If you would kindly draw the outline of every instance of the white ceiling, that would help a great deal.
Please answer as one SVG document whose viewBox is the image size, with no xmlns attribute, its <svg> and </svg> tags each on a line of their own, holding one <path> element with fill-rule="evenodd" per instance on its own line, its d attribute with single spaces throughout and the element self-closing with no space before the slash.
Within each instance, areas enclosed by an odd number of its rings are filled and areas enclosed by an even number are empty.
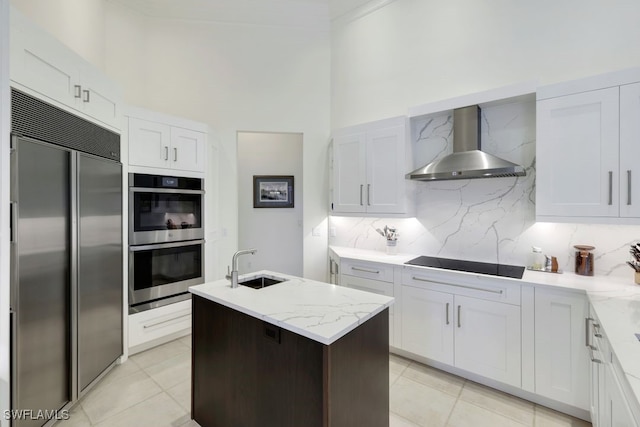
<svg viewBox="0 0 640 427">
<path fill-rule="evenodd" d="M 111 0 L 134 10 L 143 15 L 152 17 L 161 18 L 226 22 L 236 22 L 277 25 L 308 26 L 326 26 L 332 20 L 371 1 L 369 0 Z"/>
</svg>

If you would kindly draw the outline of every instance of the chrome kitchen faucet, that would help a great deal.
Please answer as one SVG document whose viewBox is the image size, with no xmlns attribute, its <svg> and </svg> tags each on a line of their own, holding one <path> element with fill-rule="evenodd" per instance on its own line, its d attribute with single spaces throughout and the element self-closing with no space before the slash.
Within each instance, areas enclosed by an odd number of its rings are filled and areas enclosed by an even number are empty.
<svg viewBox="0 0 640 427">
<path fill-rule="evenodd" d="M 240 255 L 251 254 L 255 254 L 258 250 L 254 248 L 255 249 L 240 250 L 235 252 L 232 258 L 232 268 L 234 269 L 229 272 L 229 265 L 228 268 L 228 272 L 225 278 L 231 281 L 231 288 L 238 288 L 238 258 Z"/>
</svg>

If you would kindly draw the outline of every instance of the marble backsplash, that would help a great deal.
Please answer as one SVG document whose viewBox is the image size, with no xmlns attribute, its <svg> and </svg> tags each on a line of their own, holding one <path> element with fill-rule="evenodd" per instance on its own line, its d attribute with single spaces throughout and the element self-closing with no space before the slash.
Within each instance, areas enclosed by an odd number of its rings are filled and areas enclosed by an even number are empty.
<svg viewBox="0 0 640 427">
<path fill-rule="evenodd" d="M 535 100 L 483 108 L 481 118 L 481 138 L 483 150 L 525 167 L 527 173 L 525 177 L 423 182 L 417 182 L 409 187 L 413 193 L 416 214 L 414 218 L 333 216 L 329 218 L 330 236 L 328 242 L 332 245 L 386 251 L 386 241 L 374 230 L 389 225 L 399 229 L 398 252 L 508 264 L 526 265 L 530 262 L 531 246 L 540 246 L 545 254 L 556 256 L 561 270 L 574 271 L 574 244 L 595 245 L 595 274 L 633 278 L 632 270 L 624 263 L 629 260 L 628 245 L 640 241 L 640 226 L 591 224 L 543 223 L 535 221 Z M 447 114 L 411 119 L 412 149 L 415 169 L 452 151 L 452 116 Z"/>
</svg>

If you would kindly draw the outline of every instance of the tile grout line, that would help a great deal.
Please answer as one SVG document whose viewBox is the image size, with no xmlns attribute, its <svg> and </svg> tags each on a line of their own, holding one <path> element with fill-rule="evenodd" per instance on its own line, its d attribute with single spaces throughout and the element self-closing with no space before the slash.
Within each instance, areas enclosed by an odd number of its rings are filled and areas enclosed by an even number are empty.
<svg viewBox="0 0 640 427">
<path fill-rule="evenodd" d="M 450 411 L 445 422 L 444 426 L 446 427 L 449 423 L 452 415 L 455 410 L 456 406 L 457 406 L 463 391 L 465 385 L 467 384 L 468 380 L 464 379 L 463 378 L 463 383 L 456 397 L 456 398 L 455 402 Z"/>
</svg>

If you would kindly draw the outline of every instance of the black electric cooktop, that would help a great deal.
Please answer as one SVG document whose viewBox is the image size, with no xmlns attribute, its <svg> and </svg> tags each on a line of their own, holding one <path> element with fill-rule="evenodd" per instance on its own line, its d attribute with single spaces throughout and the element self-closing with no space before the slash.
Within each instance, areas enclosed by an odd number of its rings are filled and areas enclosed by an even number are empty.
<svg viewBox="0 0 640 427">
<path fill-rule="evenodd" d="M 525 267 L 501 264 L 497 264 L 462 260 L 424 256 L 420 256 L 404 263 L 408 265 L 412 265 L 437 268 L 474 273 L 484 274 L 519 279 L 523 277 Z"/>
</svg>

